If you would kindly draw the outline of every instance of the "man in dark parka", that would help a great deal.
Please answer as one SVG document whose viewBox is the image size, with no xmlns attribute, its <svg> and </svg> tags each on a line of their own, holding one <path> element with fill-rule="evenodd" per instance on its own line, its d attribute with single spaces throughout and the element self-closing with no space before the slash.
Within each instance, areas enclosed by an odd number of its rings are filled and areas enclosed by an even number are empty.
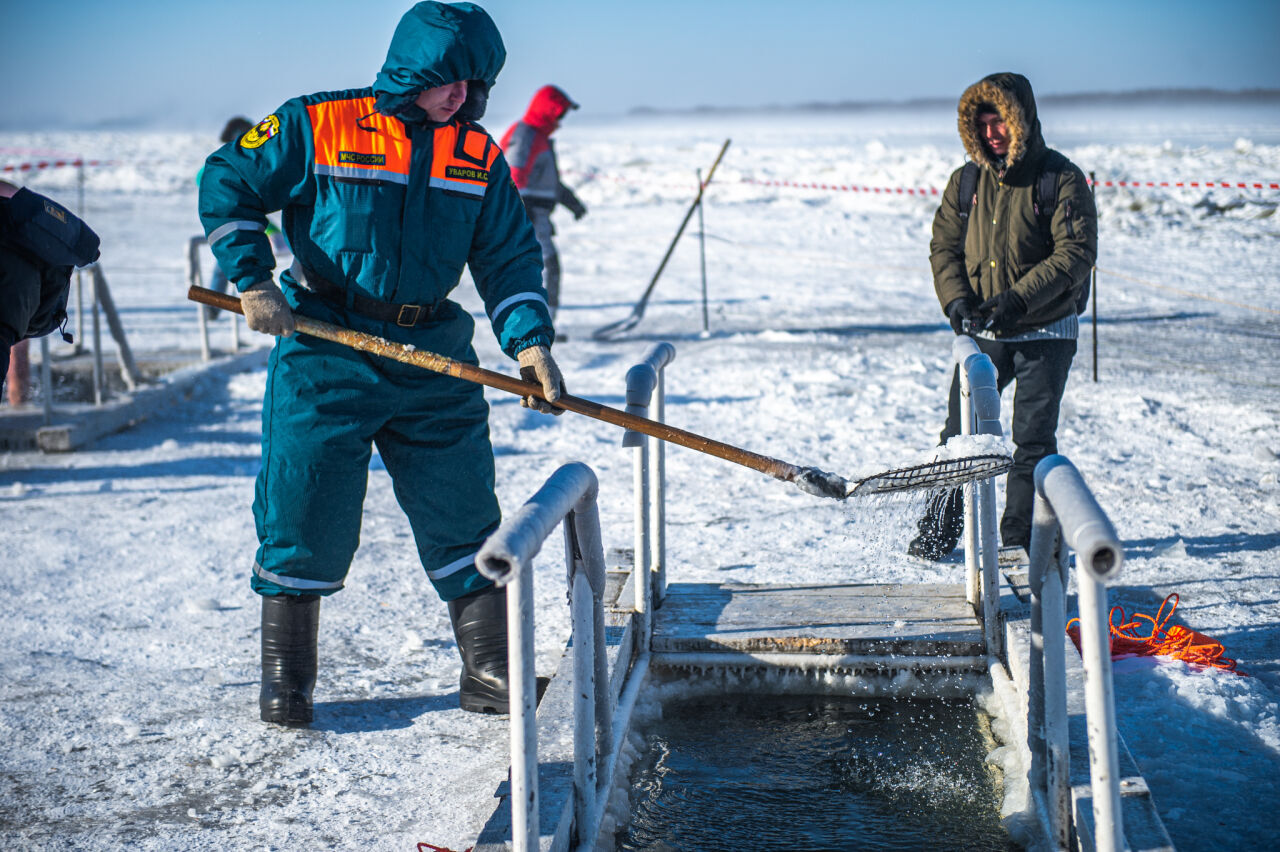
<svg viewBox="0 0 1280 852">
<path fill-rule="evenodd" d="M 1006 481 L 1006 506 L 999 526 L 1004 547 L 1029 547 L 1034 494 L 1033 469 L 1043 457 L 1057 452 L 1056 435 L 1060 404 L 1078 341 L 1077 303 L 1097 253 L 1097 214 L 1084 172 L 1064 158 L 1059 159 L 1056 200 L 1052 211 L 1037 211 L 1036 184 L 1052 153 L 1043 140 L 1031 83 L 1019 73 L 996 73 L 967 88 L 958 105 L 958 129 L 968 156 L 979 168 L 968 221 L 961 215 L 959 201 L 962 168 L 952 173 L 934 220 L 930 259 L 939 303 L 956 334 L 971 333 L 980 349 L 994 361 L 1001 391 L 1016 379 L 1012 416 L 1014 465 Z M 955 548 L 962 525 L 962 499 L 958 488 L 932 500 L 908 552 L 925 558 L 941 559 Z M 943 443 L 960 433 L 958 369 L 953 375 L 946 424 L 940 436 Z"/>
</svg>

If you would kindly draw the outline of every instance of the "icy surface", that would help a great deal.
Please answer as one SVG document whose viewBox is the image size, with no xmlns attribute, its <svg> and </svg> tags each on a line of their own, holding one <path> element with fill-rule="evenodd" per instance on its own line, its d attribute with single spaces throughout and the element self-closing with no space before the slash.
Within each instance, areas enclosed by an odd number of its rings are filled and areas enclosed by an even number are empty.
<svg viewBox="0 0 1280 852">
<path fill-rule="evenodd" d="M 279 730 L 256 721 L 258 606 L 246 583 L 256 541 L 251 513 L 264 372 L 206 381 L 188 401 L 143 424 L 71 455 L 0 454 L 0 733 L 0 837 L 8 848 L 174 849 L 413 849 L 420 840 L 460 850 L 472 842 L 504 771 L 505 722 L 457 710 L 457 660 L 447 616 L 417 564 L 412 538 L 381 465 L 372 464 L 361 543 L 345 589 L 322 606 L 317 723 L 309 732 Z M 850 480 L 930 458 L 944 415 L 952 337 L 933 294 L 926 254 L 935 197 L 775 188 L 743 179 L 939 188 L 962 158 L 951 115 L 927 112 L 886 116 L 790 117 L 568 124 L 558 137 L 562 161 L 591 215 L 556 217 L 565 272 L 557 357 L 572 393 L 621 407 L 625 373 L 655 340 L 671 340 L 679 355 L 666 371 L 667 419 L 674 426 Z M 1117 664 L 1118 720 L 1179 849 L 1268 849 L 1280 836 L 1280 299 L 1277 191 L 1100 188 L 1098 383 L 1091 381 L 1093 336 L 1086 323 L 1061 415 L 1060 448 L 1079 468 L 1125 541 L 1126 563 L 1111 599 L 1151 614 L 1169 591 L 1183 598 L 1175 620 L 1221 640 L 1251 678 L 1157 663 Z M 833 501 L 718 459 L 673 446 L 667 453 L 669 579 L 673 582 L 959 582 L 964 570 L 959 554 L 937 565 L 904 556 L 921 500 L 913 496 Z M 185 242 L 198 231 L 193 176 L 213 140 L 191 136 L 104 134 L 0 135 L 0 146 L 65 151 L 118 163 L 86 172 L 85 215 L 103 237 L 103 266 L 134 349 L 194 348 L 197 309 L 185 300 Z M 1043 115 L 1049 141 L 1101 180 L 1274 181 L 1280 178 L 1280 115 L 1257 108 L 1211 122 L 1187 111 Z M 606 551 L 632 545 L 631 452 L 620 446 L 621 430 L 580 416 L 539 416 L 497 391 L 490 396 L 500 499 L 510 514 L 563 462 L 581 460 L 597 471 Z M 590 330 L 626 316 L 654 272 L 704 170 L 728 135 L 733 139 L 705 207 L 710 330 L 703 332 L 696 228 L 685 235 L 630 339 L 594 343 Z M 568 633 L 561 540 L 554 534 L 537 559 L 538 673 L 551 674 Z M 78 208 L 74 171 L 30 173 L 29 185 Z M 515 374 L 481 319 L 476 343 L 484 366 Z M 459 297 L 479 318 L 482 306 L 466 281 Z M 215 323 L 215 346 L 228 338 L 225 318 Z"/>
</svg>

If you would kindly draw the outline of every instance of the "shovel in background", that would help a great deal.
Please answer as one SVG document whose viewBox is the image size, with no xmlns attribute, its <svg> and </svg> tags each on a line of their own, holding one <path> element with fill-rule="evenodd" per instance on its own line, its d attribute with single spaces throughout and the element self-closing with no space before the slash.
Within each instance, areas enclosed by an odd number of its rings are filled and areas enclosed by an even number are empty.
<svg viewBox="0 0 1280 852">
<path fill-rule="evenodd" d="M 594 330 L 591 335 L 593 339 L 604 340 L 632 329 L 638 324 L 643 316 L 647 303 L 678 242 L 694 213 L 702 202 L 705 189 L 711 182 L 716 169 L 730 144 L 731 139 L 726 139 L 707 175 L 706 180 L 702 182 L 696 195 L 649 284 L 630 314 L 621 320 L 606 325 Z"/>
<path fill-rule="evenodd" d="M 948 486 L 997 474 L 1009 468 L 1013 461 L 1007 456 L 987 455 L 941 461 L 886 472 L 851 483 L 842 477 L 811 467 L 801 467 L 564 393 L 551 405 L 739 464 L 796 485 L 810 494 L 842 500 L 853 494 L 882 493 Z M 298 332 L 524 397 L 533 396 L 545 400 L 540 383 L 526 381 L 380 337 L 294 314 L 295 326 Z M 237 313 L 244 314 L 238 298 L 193 285 L 188 289 L 189 300 Z"/>
</svg>

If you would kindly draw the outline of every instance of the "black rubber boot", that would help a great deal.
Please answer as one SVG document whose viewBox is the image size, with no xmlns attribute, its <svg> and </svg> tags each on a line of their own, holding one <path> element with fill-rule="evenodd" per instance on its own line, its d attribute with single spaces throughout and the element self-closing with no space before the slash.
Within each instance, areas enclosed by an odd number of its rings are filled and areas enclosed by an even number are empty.
<svg viewBox="0 0 1280 852">
<path fill-rule="evenodd" d="M 460 705 L 463 710 L 480 713 L 507 714 L 509 709 L 508 646 L 506 611 L 506 589 L 492 586 L 449 602 L 448 607 L 463 666 L 460 678 Z"/>
<path fill-rule="evenodd" d="M 963 495 L 960 488 L 954 488 L 931 495 L 925 514 L 918 523 L 918 534 L 908 545 L 908 553 L 913 556 L 936 561 L 947 557 L 956 547 L 963 529 Z"/>
<path fill-rule="evenodd" d="M 313 705 L 312 696 L 317 674 L 317 642 L 320 595 L 279 595 L 262 597 L 261 647 L 262 671 L 260 698 L 261 720 L 293 727 L 305 727 L 313 721 Z"/>
</svg>

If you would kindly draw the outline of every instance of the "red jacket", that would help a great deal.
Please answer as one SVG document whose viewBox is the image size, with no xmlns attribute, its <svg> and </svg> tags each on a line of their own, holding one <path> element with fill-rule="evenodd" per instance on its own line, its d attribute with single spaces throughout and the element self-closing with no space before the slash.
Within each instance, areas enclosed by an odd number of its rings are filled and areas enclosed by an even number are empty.
<svg viewBox="0 0 1280 852">
<path fill-rule="evenodd" d="M 551 209 L 558 203 L 563 204 L 577 215 L 586 210 L 570 189 L 561 183 L 553 144 L 550 137 L 566 113 L 577 106 L 560 88 L 548 84 L 535 93 L 523 118 L 511 126 L 502 137 L 500 143 L 511 169 L 512 177 L 526 205 Z"/>
</svg>

